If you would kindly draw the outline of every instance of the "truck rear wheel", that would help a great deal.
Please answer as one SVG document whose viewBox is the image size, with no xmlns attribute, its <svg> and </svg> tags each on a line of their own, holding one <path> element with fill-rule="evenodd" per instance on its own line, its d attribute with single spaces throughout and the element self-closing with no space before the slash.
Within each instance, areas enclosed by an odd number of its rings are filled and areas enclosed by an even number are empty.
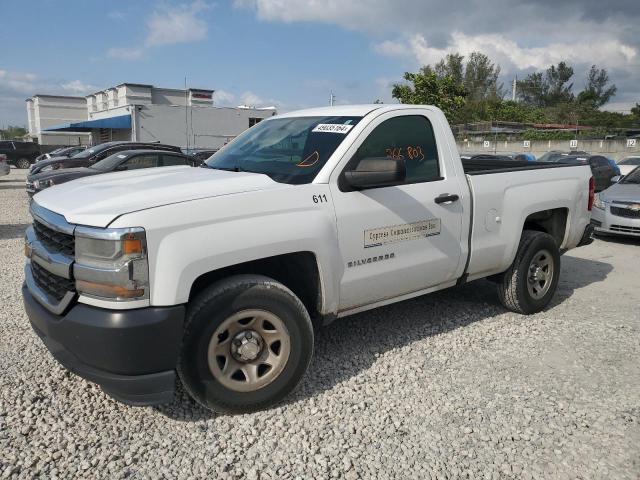
<svg viewBox="0 0 640 480">
<path fill-rule="evenodd" d="M 215 284 L 200 294 L 188 308 L 183 341 L 178 367 L 178 374 L 188 393 L 204 407 L 220 412 L 241 413 L 265 408 L 278 402 L 296 387 L 305 373 L 313 352 L 313 328 L 308 313 L 300 300 L 286 286 L 267 277 L 255 275 L 239 275 Z"/>
<path fill-rule="evenodd" d="M 526 230 L 522 234 L 516 257 L 509 269 L 500 276 L 497 283 L 498 293 L 501 303 L 508 309 L 514 312 L 524 314 L 531 314 L 541 311 L 548 305 L 556 290 L 559 278 L 560 268 L 560 257 L 558 247 L 553 237 L 543 232 Z"/>
</svg>

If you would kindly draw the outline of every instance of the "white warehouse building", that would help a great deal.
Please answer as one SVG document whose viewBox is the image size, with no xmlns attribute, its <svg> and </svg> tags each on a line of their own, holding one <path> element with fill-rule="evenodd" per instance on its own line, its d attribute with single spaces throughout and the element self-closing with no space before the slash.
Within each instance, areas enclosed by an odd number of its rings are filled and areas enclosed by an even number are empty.
<svg viewBox="0 0 640 480">
<path fill-rule="evenodd" d="M 96 144 L 109 141 L 124 140 L 147 142 L 157 142 L 191 148 L 218 149 L 248 128 L 264 119 L 276 114 L 275 107 L 259 108 L 242 106 L 238 107 L 218 107 L 213 104 L 213 90 L 197 89 L 191 88 L 186 90 L 178 89 L 158 88 L 151 85 L 124 83 L 115 87 L 100 91 L 85 97 L 86 118 L 81 121 L 66 122 L 43 129 L 48 133 L 53 132 L 71 134 L 85 133 L 90 135 L 90 144 Z"/>
<path fill-rule="evenodd" d="M 28 127 L 28 136 L 31 141 L 44 145 L 88 145 L 91 139 L 90 133 L 49 131 L 48 129 L 63 123 L 71 123 L 87 120 L 88 116 L 85 97 L 50 95 L 44 95 L 38 94 L 26 100 Z"/>
</svg>

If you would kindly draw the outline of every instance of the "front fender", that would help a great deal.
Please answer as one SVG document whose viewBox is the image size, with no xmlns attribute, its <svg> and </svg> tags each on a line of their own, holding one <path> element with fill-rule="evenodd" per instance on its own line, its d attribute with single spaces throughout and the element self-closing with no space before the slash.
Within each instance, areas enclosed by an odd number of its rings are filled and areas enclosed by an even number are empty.
<svg viewBox="0 0 640 480">
<path fill-rule="evenodd" d="M 336 312 L 338 303 L 338 287 L 335 273 L 338 267 L 332 264 L 339 259 L 335 217 L 332 203 L 314 203 L 312 197 L 323 194 L 330 200 L 328 185 L 309 184 L 297 186 L 285 186 L 281 189 L 234 194 L 162 206 L 128 214 L 117 219 L 110 227 L 141 226 L 146 229 L 149 255 L 151 305 L 164 306 L 187 303 L 193 282 L 203 274 L 233 265 L 283 254 L 305 251 L 312 252 L 317 259 L 322 293 L 321 313 Z"/>
</svg>

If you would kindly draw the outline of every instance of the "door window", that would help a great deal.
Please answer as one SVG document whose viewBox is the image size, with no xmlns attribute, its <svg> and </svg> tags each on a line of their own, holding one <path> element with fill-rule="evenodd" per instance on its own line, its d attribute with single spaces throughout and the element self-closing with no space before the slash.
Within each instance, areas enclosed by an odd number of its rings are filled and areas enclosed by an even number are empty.
<svg viewBox="0 0 640 480">
<path fill-rule="evenodd" d="M 431 123 L 426 117 L 418 115 L 396 117 L 386 120 L 374 129 L 358 149 L 352 164 L 354 166 L 364 158 L 374 157 L 395 160 L 404 159 L 407 172 L 405 183 L 414 183 L 439 180 L 440 176 L 438 155 L 434 132 Z"/>
<path fill-rule="evenodd" d="M 156 167 L 158 163 L 158 155 L 152 154 L 145 155 L 140 155 L 127 159 L 122 165 L 123 169 L 130 170 Z"/>
<path fill-rule="evenodd" d="M 189 165 L 189 162 L 183 157 L 175 155 L 162 155 L 162 161 L 161 166 L 176 166 Z"/>
</svg>

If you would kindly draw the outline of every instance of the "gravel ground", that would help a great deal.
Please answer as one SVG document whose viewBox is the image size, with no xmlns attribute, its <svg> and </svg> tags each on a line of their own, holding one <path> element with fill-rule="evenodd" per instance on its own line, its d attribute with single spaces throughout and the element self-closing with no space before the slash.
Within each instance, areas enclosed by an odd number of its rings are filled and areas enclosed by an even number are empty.
<svg viewBox="0 0 640 480">
<path fill-rule="evenodd" d="M 12 170 L 9 177 L 0 177 L 0 268 L 2 283 L 0 313 L 0 477 L 173 478 L 467 478 L 640 478 L 640 316 L 638 288 L 640 253 L 639 241 L 606 239 L 564 255 L 560 288 L 550 309 L 529 317 L 504 312 L 490 283 L 482 281 L 340 320 L 318 334 L 315 359 L 300 389 L 284 404 L 271 410 L 240 416 L 214 415 L 197 406 L 182 393 L 173 404 L 157 408 L 131 408 L 112 401 L 99 388 L 68 373 L 52 359 L 30 327 L 21 305 L 20 286 L 23 278 L 22 235 L 29 221 L 23 171 Z"/>
</svg>

